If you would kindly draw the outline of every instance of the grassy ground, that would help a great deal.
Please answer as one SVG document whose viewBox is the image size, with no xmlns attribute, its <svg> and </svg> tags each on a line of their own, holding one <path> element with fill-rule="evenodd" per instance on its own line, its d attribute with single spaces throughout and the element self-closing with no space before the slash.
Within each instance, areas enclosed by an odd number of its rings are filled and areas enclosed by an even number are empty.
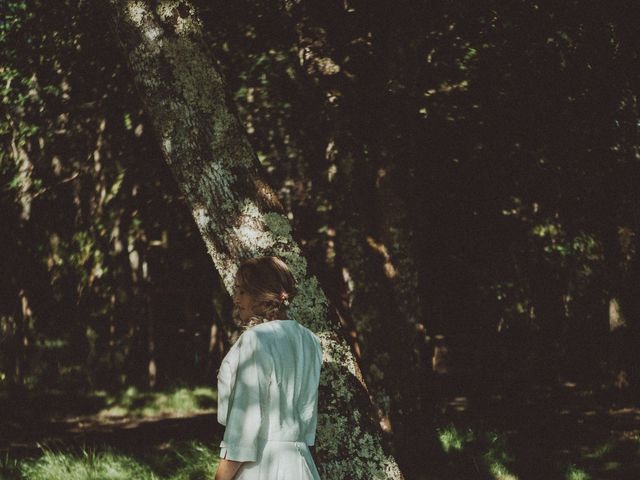
<svg viewBox="0 0 640 480">
<path fill-rule="evenodd" d="M 611 388 L 596 385 L 581 386 L 571 382 L 564 382 L 558 385 L 526 387 L 480 400 L 459 396 L 442 405 L 443 414 L 438 434 L 442 446 L 448 457 L 452 478 L 469 479 L 524 480 L 640 480 L 640 406 L 634 398 L 625 397 Z"/>
<path fill-rule="evenodd" d="M 210 388 L 200 387 L 192 389 L 186 388 L 181 388 L 166 392 L 140 392 L 135 387 L 131 387 L 119 395 L 108 395 L 104 392 L 99 392 L 105 399 L 105 407 L 99 412 L 99 416 L 106 418 L 120 417 L 137 418 L 145 418 L 169 415 L 174 416 L 187 416 L 195 413 L 214 412 L 218 394 Z"/>
<path fill-rule="evenodd" d="M 211 445 L 205 445 L 198 442 L 186 442 L 174 445 L 167 444 L 164 449 L 151 450 L 145 453 L 129 454 L 116 451 L 107 446 L 99 448 L 54 450 L 45 447 L 38 458 L 19 461 L 6 456 L 0 463 L 0 478 L 4 480 L 158 480 L 190 480 L 212 478 L 219 460 Z"/>
<path fill-rule="evenodd" d="M 97 391 L 85 396 L 49 394 L 24 397 L 20 405 L 10 405 L 7 398 L 0 398 L 0 412 L 14 412 L 11 418 L 0 416 L 0 480 L 184 480 L 212 478 L 218 461 L 217 453 L 222 431 L 215 418 L 215 392 L 209 388 L 177 389 L 166 392 L 142 392 L 131 388 L 117 395 Z M 448 462 L 446 480 L 640 480 L 640 410 L 631 398 L 621 399 L 612 392 L 565 382 L 556 386 L 515 389 L 511 392 L 473 398 L 458 394 L 441 399 L 438 436 Z M 426 471 L 423 478 L 435 478 Z"/>
<path fill-rule="evenodd" d="M 640 479 L 640 436 L 634 440 L 610 440 L 601 444 L 582 447 L 577 455 L 561 460 L 550 456 L 546 464 L 532 465 L 524 460 L 529 454 L 538 455 L 537 446 L 529 445 L 529 452 L 520 451 L 515 441 L 510 440 L 511 436 L 490 431 L 469 429 L 461 430 L 451 425 L 438 430 L 440 441 L 449 459 L 450 465 L 455 472 L 453 478 L 468 478 L 506 480 L 542 479 L 585 480 L 622 479 L 635 480 Z"/>
<path fill-rule="evenodd" d="M 218 461 L 217 451 L 222 431 L 215 418 L 216 392 L 210 388 L 179 388 L 164 392 L 142 392 L 132 387 L 116 395 L 98 391 L 84 395 L 59 392 L 25 393 L 19 402 L 0 397 L 0 411 L 13 412 L 10 417 L 5 415 L 0 418 L 0 480 L 182 480 L 212 478 Z"/>
</svg>

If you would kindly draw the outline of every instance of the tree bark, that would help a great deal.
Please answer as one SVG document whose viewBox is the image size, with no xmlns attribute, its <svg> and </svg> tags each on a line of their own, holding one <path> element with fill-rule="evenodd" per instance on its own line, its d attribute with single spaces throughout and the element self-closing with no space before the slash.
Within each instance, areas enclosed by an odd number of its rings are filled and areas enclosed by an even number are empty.
<svg viewBox="0 0 640 480">
<path fill-rule="evenodd" d="M 384 451 L 379 430 L 373 421 L 371 407 L 360 370 L 345 340 L 340 336 L 338 323 L 318 282 L 308 271 L 306 261 L 293 238 L 290 225 L 273 190 L 260 177 L 257 159 L 241 126 L 224 82 L 202 39 L 200 21 L 192 4 L 188 1 L 110 0 L 116 34 L 126 55 L 148 116 L 158 138 L 163 155 L 190 207 L 211 257 L 227 289 L 230 293 L 238 264 L 243 258 L 267 254 L 278 255 L 286 261 L 298 283 L 299 293 L 291 306 L 292 316 L 310 328 L 321 338 L 324 354 L 321 382 L 317 450 L 322 478 L 339 479 L 395 479 L 403 478 L 394 458 Z"/>
</svg>

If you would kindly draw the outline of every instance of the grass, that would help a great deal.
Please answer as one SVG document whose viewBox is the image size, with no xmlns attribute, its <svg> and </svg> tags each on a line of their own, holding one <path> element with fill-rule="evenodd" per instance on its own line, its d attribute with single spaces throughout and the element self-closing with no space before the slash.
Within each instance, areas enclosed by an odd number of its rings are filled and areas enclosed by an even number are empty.
<svg viewBox="0 0 640 480">
<path fill-rule="evenodd" d="M 4 404 L 12 412 L 24 413 L 25 423 L 39 412 L 65 412 L 79 405 L 91 410 L 91 421 L 119 429 L 109 440 L 97 435 L 100 443 L 81 443 L 92 446 L 80 449 L 72 435 L 64 438 L 54 447 L 18 454 L 31 456 L 20 460 L 0 452 L 0 480 L 99 480 L 192 480 L 212 477 L 218 461 L 214 438 L 220 434 L 195 435 L 194 428 L 199 431 L 200 417 L 168 420 L 164 418 L 214 412 L 217 399 L 215 390 L 207 387 L 177 388 L 162 392 L 149 392 L 131 387 L 117 395 L 99 391 L 77 396 L 74 403 L 65 406 L 64 400 L 72 397 L 51 394 L 39 397 L 26 397 L 26 401 L 13 404 L 5 397 Z M 443 418 L 437 434 L 451 471 L 449 478 L 478 478 L 498 480 L 517 480 L 531 477 L 532 472 L 542 471 L 538 478 L 561 478 L 565 480 L 592 480 L 596 478 L 637 478 L 633 465 L 640 457 L 640 436 L 634 436 L 625 441 L 604 434 L 593 438 L 578 437 L 573 429 L 568 431 L 558 428 L 558 438 L 550 434 L 554 427 L 540 432 L 526 423 L 524 433 L 515 426 L 487 420 L 455 421 Z M 149 427 L 153 442 L 126 441 L 122 432 L 140 429 L 134 438 L 142 438 L 140 432 Z M 8 431 L 0 421 L 0 431 L 9 438 L 18 431 L 21 423 L 7 423 Z M 123 427 L 119 419 L 151 418 L 149 422 L 132 422 Z M 3 397 L 0 393 L 0 406 L 4 405 Z"/>
<path fill-rule="evenodd" d="M 444 451 L 448 453 L 455 451 L 462 451 L 466 443 L 473 441 L 473 432 L 469 430 L 463 434 L 456 429 L 452 424 L 448 427 L 438 430 L 438 436 Z"/>
<path fill-rule="evenodd" d="M 471 478 L 492 478 L 496 480 L 518 480 L 517 476 L 512 472 L 512 466 L 515 461 L 514 456 L 510 453 L 506 436 L 494 432 L 468 428 L 462 432 L 451 423 L 447 426 L 438 429 L 438 437 L 445 452 L 449 456 L 451 468 L 464 478 L 471 476 Z"/>
<path fill-rule="evenodd" d="M 566 476 L 566 480 L 590 480 L 593 478 L 584 471 L 578 468 L 573 465 L 570 465 L 567 470 Z"/>
<path fill-rule="evenodd" d="M 136 387 L 130 387 L 117 396 L 108 396 L 103 392 L 106 407 L 97 414 L 102 417 L 129 417 L 136 418 L 153 417 L 165 415 L 181 416 L 214 411 L 217 399 L 217 395 L 214 389 L 206 387 L 198 387 L 193 389 L 185 388 L 180 388 L 167 392 L 140 392 Z"/>
<path fill-rule="evenodd" d="M 213 478 L 218 461 L 217 455 L 213 447 L 203 445 L 197 442 L 186 442 L 178 445 L 167 446 L 166 450 L 155 451 L 147 454 L 135 456 L 118 452 L 108 447 L 76 451 L 57 451 L 45 449 L 39 458 L 32 460 L 25 460 L 20 463 L 6 458 L 0 464 L 0 480 L 176 480 L 192 480 L 204 478 Z"/>
<path fill-rule="evenodd" d="M 132 479 L 149 480 L 156 478 L 149 467 L 141 464 L 134 458 L 107 450 L 102 452 L 84 451 L 80 455 L 61 452 L 45 451 L 41 458 L 31 462 L 25 462 L 20 469 L 22 475 L 25 480 L 124 480 Z"/>
<path fill-rule="evenodd" d="M 583 458 L 588 459 L 602 460 L 607 455 L 614 451 L 615 447 L 615 443 L 612 441 L 607 441 L 599 445 L 595 446 L 592 450 L 588 452 L 583 454 Z"/>
<path fill-rule="evenodd" d="M 119 393 L 111 394 L 103 390 L 96 390 L 88 392 L 50 388 L 42 390 L 25 389 L 20 395 L 13 398 L 0 388 L 0 411 L 9 412 L 12 421 L 21 424 L 37 421 L 46 422 L 52 418 L 62 418 L 68 416 L 97 414 L 101 417 L 123 417 L 142 418 L 168 415 L 175 416 L 186 416 L 199 413 L 210 413 L 216 410 L 217 396 L 215 389 L 209 387 L 179 388 L 159 392 L 141 390 L 132 386 Z M 4 421 L 8 421 L 7 417 L 0 419 L 0 432 Z"/>
<path fill-rule="evenodd" d="M 182 480 L 213 478 L 218 460 L 217 447 L 190 440 L 177 443 L 170 436 L 166 442 L 155 441 L 147 445 L 134 445 L 135 452 L 116 449 L 122 445 L 104 446 L 100 444 L 83 448 L 57 443 L 55 447 L 48 446 L 41 449 L 36 458 L 17 459 L 7 454 L 0 456 L 0 480 Z M 179 388 L 162 392 L 147 392 L 131 387 L 121 393 L 110 395 L 103 391 L 95 391 L 83 397 L 89 399 L 96 408 L 92 414 L 98 420 L 103 419 L 108 422 L 109 418 L 124 417 L 134 419 L 163 417 L 168 416 L 175 417 L 214 412 L 217 400 L 216 390 L 207 387 Z M 26 412 L 28 405 L 43 405 L 40 397 L 30 398 L 21 406 Z M 62 403 L 61 399 L 67 397 L 47 396 L 47 405 Z"/>
<path fill-rule="evenodd" d="M 463 430 L 457 428 L 452 423 L 444 427 L 438 429 L 438 437 L 443 449 L 449 458 L 451 468 L 462 478 L 492 478 L 496 480 L 518 480 L 518 476 L 514 472 L 518 463 L 515 456 L 512 452 L 506 435 L 487 430 L 467 428 Z M 564 477 L 567 480 L 592 480 L 592 476 L 588 473 L 575 465 L 571 464 L 566 466 Z M 596 449 L 595 456 L 600 457 L 610 451 L 612 447 L 608 444 Z M 612 465 L 612 470 L 617 467 Z"/>
<path fill-rule="evenodd" d="M 482 426 L 461 429 L 452 424 L 438 429 L 438 438 L 448 458 L 450 467 L 454 473 L 455 478 L 488 478 L 496 480 L 519 480 L 518 471 L 531 473 L 530 468 L 538 468 L 536 464 L 525 459 L 522 451 L 517 451 L 511 441 L 510 435 L 497 433 Z M 598 477 L 598 472 L 607 472 L 609 478 L 612 473 L 618 472 L 622 477 L 625 464 L 635 461 L 640 455 L 640 448 L 636 447 L 634 451 L 630 450 L 631 446 L 611 439 L 595 445 L 585 453 L 575 455 L 571 458 L 547 460 L 556 467 L 545 466 L 552 468 L 559 477 L 568 480 L 592 480 Z M 640 441 L 636 441 L 638 446 L 640 446 Z"/>
<path fill-rule="evenodd" d="M 20 480 L 19 472 L 20 464 L 18 460 L 10 457 L 7 453 L 2 457 L 0 457 L 0 480 Z"/>
</svg>

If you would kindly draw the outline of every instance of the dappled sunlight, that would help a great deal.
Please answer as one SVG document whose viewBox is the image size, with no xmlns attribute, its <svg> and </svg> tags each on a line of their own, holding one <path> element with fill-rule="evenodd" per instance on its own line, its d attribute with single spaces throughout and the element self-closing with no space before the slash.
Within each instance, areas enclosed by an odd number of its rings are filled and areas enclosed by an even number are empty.
<svg viewBox="0 0 640 480">
<path fill-rule="evenodd" d="M 498 480 L 518 480 L 517 476 L 513 475 L 509 466 L 515 463 L 514 455 L 510 453 L 510 449 L 506 435 L 478 429 L 468 428 L 462 431 L 451 424 L 446 427 L 438 429 L 439 439 L 451 465 L 455 472 L 462 476 L 471 478 L 475 477 L 482 478 L 488 477 Z"/>
<path fill-rule="evenodd" d="M 172 442 L 182 439 L 197 439 L 208 441 L 221 435 L 221 429 L 215 420 L 216 392 L 209 387 L 198 387 L 190 389 L 182 388 L 164 392 L 142 392 L 131 388 L 117 395 L 109 395 L 105 392 L 94 392 L 85 399 L 80 396 L 63 396 L 58 400 L 65 408 L 59 411 L 51 410 L 42 412 L 40 417 L 34 415 L 33 405 L 41 405 L 42 397 L 36 397 L 24 406 L 30 414 L 21 416 L 16 410 L 12 412 L 13 416 L 0 423 L 0 451 L 18 455 L 37 456 L 42 445 L 57 449 L 78 445 L 98 445 L 107 444 L 135 448 L 159 448 L 169 437 Z M 2 408 L 7 411 L 5 403 Z"/>
<path fill-rule="evenodd" d="M 137 418 L 171 416 L 183 416 L 200 413 L 215 413 L 215 403 L 218 397 L 214 389 L 204 387 L 200 387 L 192 389 L 182 388 L 167 392 L 145 392 L 131 387 L 119 395 L 106 397 L 107 407 L 99 412 L 98 416 L 103 418 L 118 417 L 133 417 Z"/>
<path fill-rule="evenodd" d="M 439 439 L 454 471 L 473 471 L 482 464 L 495 479 L 535 480 L 560 476 L 564 479 L 616 480 L 622 478 L 640 478 L 640 408 L 630 405 L 611 385 L 593 386 L 570 380 L 563 380 L 554 385 L 530 386 L 519 392 L 494 393 L 482 401 L 475 395 L 468 398 L 465 409 L 455 408 L 462 397 L 451 397 L 441 415 L 442 422 L 453 421 L 439 431 Z"/>
</svg>

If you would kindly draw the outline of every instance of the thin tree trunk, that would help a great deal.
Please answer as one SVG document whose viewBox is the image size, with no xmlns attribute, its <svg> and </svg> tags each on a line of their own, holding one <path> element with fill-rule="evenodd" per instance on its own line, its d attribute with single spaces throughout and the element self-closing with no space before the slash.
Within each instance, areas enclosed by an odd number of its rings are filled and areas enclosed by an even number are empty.
<svg viewBox="0 0 640 480">
<path fill-rule="evenodd" d="M 148 361 L 147 376 L 148 374 L 147 383 L 148 387 L 152 389 L 156 387 L 157 379 L 156 345 L 155 318 L 155 314 L 151 305 L 151 301 L 148 300 L 145 311 L 147 319 L 147 349 Z"/>
<path fill-rule="evenodd" d="M 307 264 L 291 234 L 291 227 L 274 192 L 259 176 L 257 159 L 239 122 L 225 84 L 203 42 L 200 22 L 190 1 L 152 2 L 148 0 L 111 0 L 114 23 L 119 40 L 128 59 L 147 112 L 159 141 L 162 153 L 190 207 L 214 263 L 230 293 L 238 264 L 243 259 L 254 255 L 274 254 L 283 258 L 291 268 L 299 287 L 299 293 L 292 305 L 292 315 L 319 335 L 323 345 L 324 359 L 320 398 L 317 450 L 322 477 L 333 479 L 397 479 L 402 477 L 394 458 L 384 451 L 379 430 L 372 420 L 371 408 L 359 368 L 346 341 L 338 334 L 339 326 L 317 281 L 307 270 Z"/>
<path fill-rule="evenodd" d="M 31 323 L 32 312 L 29 305 L 29 301 L 26 290 L 21 288 L 19 292 L 20 306 L 20 314 L 18 318 L 16 333 L 16 342 L 17 350 L 15 368 L 15 385 L 23 385 L 26 371 L 27 351 L 29 347 L 29 334 Z"/>
</svg>

